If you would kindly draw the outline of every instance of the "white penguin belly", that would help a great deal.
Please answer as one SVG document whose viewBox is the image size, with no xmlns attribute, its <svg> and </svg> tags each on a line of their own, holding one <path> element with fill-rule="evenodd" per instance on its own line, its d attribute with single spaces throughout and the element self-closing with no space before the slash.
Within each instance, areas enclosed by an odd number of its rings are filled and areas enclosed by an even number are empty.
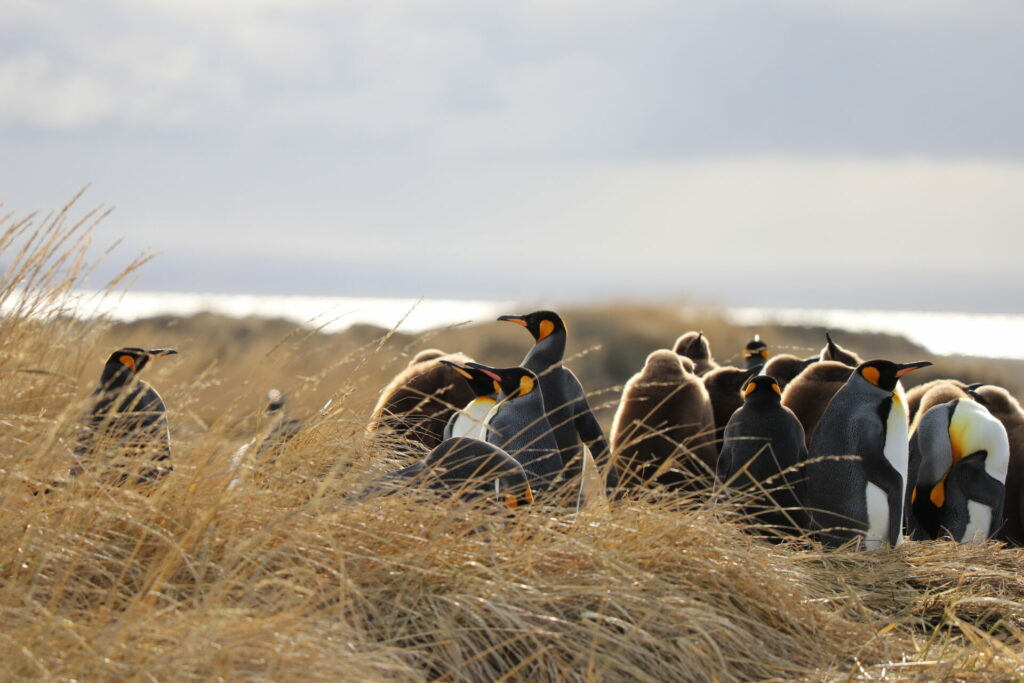
<svg viewBox="0 0 1024 683">
<path fill-rule="evenodd" d="M 883 498 L 886 502 L 885 506 L 888 514 L 895 514 L 901 521 L 903 517 L 903 506 L 906 496 L 906 490 L 909 467 L 909 436 L 908 415 L 906 409 L 906 395 L 901 383 L 897 382 L 886 423 L 886 434 L 883 455 L 889 463 L 901 476 L 901 487 L 898 510 L 889 510 L 887 500 L 883 494 Z M 902 526 L 902 521 L 894 545 L 901 545 L 903 541 Z M 886 526 L 882 536 L 883 542 L 888 542 L 888 526 Z"/>
<path fill-rule="evenodd" d="M 987 539 L 991 527 L 992 515 L 992 509 L 987 505 L 969 499 L 967 504 L 968 516 L 968 521 L 963 538 L 959 540 L 964 543 L 981 542 Z"/>
<path fill-rule="evenodd" d="M 878 486 L 872 482 L 868 482 L 865 491 L 867 505 L 868 529 L 865 538 L 865 547 L 869 550 L 877 548 L 888 543 L 890 511 L 888 498 L 885 492 Z"/>
<path fill-rule="evenodd" d="M 485 440 L 485 419 L 495 406 L 495 400 L 479 398 L 471 402 L 457 417 L 452 428 L 452 437 L 470 437 Z"/>
</svg>

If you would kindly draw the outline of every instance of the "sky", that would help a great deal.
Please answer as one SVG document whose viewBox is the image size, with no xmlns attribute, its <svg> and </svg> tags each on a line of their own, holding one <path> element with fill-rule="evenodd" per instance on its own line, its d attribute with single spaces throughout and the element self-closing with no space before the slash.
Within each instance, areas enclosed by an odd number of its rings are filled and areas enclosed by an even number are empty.
<svg viewBox="0 0 1024 683">
<path fill-rule="evenodd" d="M 87 184 L 80 211 L 100 205 L 117 207 L 96 229 L 97 248 L 125 238 L 105 267 L 116 270 L 141 251 L 161 252 L 143 271 L 135 288 L 168 291 L 517 299 L 684 298 L 731 305 L 909 309 L 1023 313 L 1024 133 L 1024 4 L 1016 0 L 714 0 L 542 0 L 494 2 L 475 0 L 0 0 L 0 203 L 14 216 L 59 207 Z"/>
</svg>

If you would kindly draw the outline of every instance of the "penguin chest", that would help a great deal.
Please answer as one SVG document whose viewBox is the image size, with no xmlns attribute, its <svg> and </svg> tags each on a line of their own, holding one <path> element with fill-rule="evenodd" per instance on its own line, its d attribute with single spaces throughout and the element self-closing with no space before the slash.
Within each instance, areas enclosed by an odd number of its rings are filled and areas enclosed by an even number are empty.
<svg viewBox="0 0 1024 683">
<path fill-rule="evenodd" d="M 890 503 L 890 498 L 880 486 L 870 480 L 866 486 L 865 493 L 868 529 L 865 539 L 865 545 L 869 550 L 884 544 L 900 545 L 902 541 L 902 533 L 897 532 L 896 537 L 891 538 L 891 520 L 896 519 L 901 520 L 903 515 L 902 505 L 905 498 L 909 463 L 909 446 L 908 423 L 902 387 L 898 386 L 889 405 L 889 409 L 885 417 L 885 432 L 882 447 L 882 455 L 888 464 L 900 477 L 899 488 L 900 494 L 895 509 Z"/>
<path fill-rule="evenodd" d="M 962 538 L 957 540 L 964 543 L 981 542 L 988 538 L 992 520 L 992 507 L 970 499 L 967 502 L 968 521 Z"/>
<path fill-rule="evenodd" d="M 458 414 L 452 428 L 452 437 L 470 437 L 484 440 L 486 420 L 497 402 L 490 398 L 477 398 Z"/>
</svg>

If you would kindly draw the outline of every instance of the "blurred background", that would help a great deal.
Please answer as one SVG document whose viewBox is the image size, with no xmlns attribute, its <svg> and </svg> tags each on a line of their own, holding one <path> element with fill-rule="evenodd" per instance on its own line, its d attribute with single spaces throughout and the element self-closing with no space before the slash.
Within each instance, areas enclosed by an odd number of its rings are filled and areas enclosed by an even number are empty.
<svg viewBox="0 0 1024 683">
<path fill-rule="evenodd" d="M 116 206 L 96 230 L 98 248 L 125 239 L 96 277 L 97 284 L 142 250 L 161 252 L 134 284 L 135 291 L 516 301 L 696 301 L 716 306 L 1024 313 L 1024 278 L 1020 278 L 1024 184 L 1023 4 L 1011 1 L 727 0 L 711 3 L 675 0 L 475 2 L 471 0 L 352 1 L 284 0 L 100 0 L 77 2 L 0 0 L 0 194 L 4 211 L 17 215 L 59 207 L 88 183 L 79 207 Z"/>
</svg>

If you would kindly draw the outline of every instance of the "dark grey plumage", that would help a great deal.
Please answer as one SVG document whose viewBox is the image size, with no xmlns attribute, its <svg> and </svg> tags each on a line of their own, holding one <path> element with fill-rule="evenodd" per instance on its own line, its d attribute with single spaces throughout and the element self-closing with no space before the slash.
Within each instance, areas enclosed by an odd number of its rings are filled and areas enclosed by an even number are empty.
<svg viewBox="0 0 1024 683">
<path fill-rule="evenodd" d="M 798 533 L 808 526 L 798 492 L 804 476 L 801 465 L 807 461 L 807 451 L 803 429 L 795 415 L 781 404 L 781 389 L 771 376 L 761 375 L 752 378 L 744 389 L 745 399 L 743 404 L 731 417 L 726 427 L 718 467 L 718 480 L 732 488 L 747 491 L 751 496 L 745 500 L 745 509 L 760 522 L 778 530 Z"/>
</svg>

